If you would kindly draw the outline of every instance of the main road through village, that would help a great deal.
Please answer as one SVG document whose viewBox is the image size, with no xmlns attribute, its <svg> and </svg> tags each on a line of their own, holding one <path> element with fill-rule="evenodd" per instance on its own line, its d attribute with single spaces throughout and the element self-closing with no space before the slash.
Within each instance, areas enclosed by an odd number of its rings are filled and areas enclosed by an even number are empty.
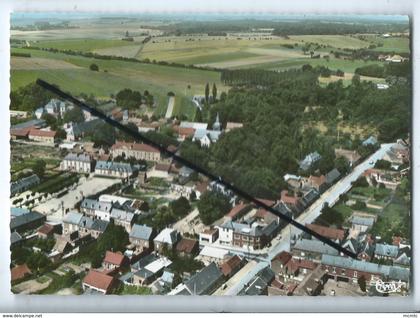
<svg viewBox="0 0 420 318">
<path fill-rule="evenodd" d="M 364 161 L 355 167 L 350 173 L 340 180 L 333 186 L 321 195 L 322 196 L 300 215 L 300 216 L 295 220 L 304 225 L 308 223 L 312 223 L 319 215 L 325 203 L 328 203 L 331 207 L 339 200 L 340 195 L 349 191 L 353 182 L 359 178 L 366 170 L 373 167 L 377 160 L 379 160 L 383 158 L 385 154 L 394 144 L 382 144 L 378 150 Z M 267 253 L 256 257 L 260 262 L 251 270 L 239 281 L 225 292 L 226 295 L 237 295 L 242 288 L 254 277 L 259 270 L 269 265 L 270 261 L 279 253 L 284 250 L 288 251 L 290 248 L 290 238 L 301 233 L 302 231 L 288 224 L 282 231 L 278 237 L 273 240 L 271 248 L 267 250 Z M 250 255 L 245 251 L 231 250 L 232 253 L 236 254 L 240 254 L 244 256 Z"/>
</svg>

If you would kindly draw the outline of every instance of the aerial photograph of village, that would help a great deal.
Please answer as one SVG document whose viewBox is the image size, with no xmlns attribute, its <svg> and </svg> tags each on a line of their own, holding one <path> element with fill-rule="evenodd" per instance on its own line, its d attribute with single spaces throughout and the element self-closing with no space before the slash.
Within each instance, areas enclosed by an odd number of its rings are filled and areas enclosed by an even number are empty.
<svg viewBox="0 0 420 318">
<path fill-rule="evenodd" d="M 328 296 L 373 296 L 402 297 L 410 294 L 412 259 L 410 139 L 412 98 L 410 23 L 408 16 L 223 14 L 143 13 L 14 13 L 10 21 L 10 253 L 11 290 L 14 294 L 61 295 L 103 295 Z M 156 147 L 122 130 L 37 83 L 41 79 L 160 146 Z M 226 185 L 240 189 L 245 196 Z"/>
</svg>

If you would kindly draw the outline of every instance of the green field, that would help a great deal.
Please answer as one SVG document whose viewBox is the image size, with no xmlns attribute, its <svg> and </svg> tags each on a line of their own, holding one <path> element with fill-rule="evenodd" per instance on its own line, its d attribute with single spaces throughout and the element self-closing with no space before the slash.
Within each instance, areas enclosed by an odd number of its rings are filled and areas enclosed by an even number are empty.
<svg viewBox="0 0 420 318">
<path fill-rule="evenodd" d="M 92 94 L 98 97 L 109 97 L 125 87 L 142 91 L 147 90 L 154 96 L 157 103 L 157 113 L 162 114 L 166 111 L 167 101 L 167 93 L 171 91 L 176 94 L 176 101 L 174 115 L 178 114 L 175 110 L 181 110 L 185 113 L 192 116 L 195 109 L 191 101 L 192 96 L 196 94 L 204 94 L 205 83 L 216 83 L 219 92 L 228 90 L 220 81 L 220 76 L 218 72 L 202 70 L 130 62 L 114 60 L 103 60 L 35 50 L 23 49 L 12 49 L 18 52 L 30 52 L 32 57 L 37 57 L 61 60 L 80 67 L 76 69 L 52 69 L 44 68 L 27 70 L 23 69 L 11 70 L 11 86 L 13 91 L 39 78 L 55 83 L 65 90 L 77 95 L 81 93 Z M 98 64 L 100 72 L 89 71 L 89 66 L 93 63 Z"/>
<path fill-rule="evenodd" d="M 60 40 L 56 40 L 40 41 L 33 43 L 33 46 L 43 48 L 53 48 L 62 50 L 86 51 L 84 52 L 93 51 L 99 49 L 112 48 L 124 46 L 128 46 L 139 45 L 139 43 L 120 40 L 104 39 L 91 39 L 88 38 L 84 39 L 76 39 Z"/>
</svg>

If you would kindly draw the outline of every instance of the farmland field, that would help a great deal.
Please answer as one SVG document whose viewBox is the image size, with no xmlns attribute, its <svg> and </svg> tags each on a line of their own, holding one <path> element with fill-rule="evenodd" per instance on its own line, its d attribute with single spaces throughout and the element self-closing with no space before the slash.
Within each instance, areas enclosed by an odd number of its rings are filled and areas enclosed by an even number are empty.
<svg viewBox="0 0 420 318">
<path fill-rule="evenodd" d="M 139 43 L 120 40 L 104 39 L 92 39 L 86 38 L 84 39 L 78 39 L 58 40 L 40 41 L 36 42 L 33 46 L 44 48 L 53 48 L 61 50 L 87 51 L 94 51 L 94 50 L 110 48 L 132 46 L 139 45 Z"/>
</svg>

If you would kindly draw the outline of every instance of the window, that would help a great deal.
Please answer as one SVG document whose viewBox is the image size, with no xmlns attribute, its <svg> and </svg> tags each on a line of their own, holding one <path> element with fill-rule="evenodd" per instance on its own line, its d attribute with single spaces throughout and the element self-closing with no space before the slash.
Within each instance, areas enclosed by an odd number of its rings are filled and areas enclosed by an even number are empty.
<svg viewBox="0 0 420 318">
<path fill-rule="evenodd" d="M 357 271 L 354 271 L 354 277 L 357 278 L 358 276 L 358 275 Z"/>
</svg>

